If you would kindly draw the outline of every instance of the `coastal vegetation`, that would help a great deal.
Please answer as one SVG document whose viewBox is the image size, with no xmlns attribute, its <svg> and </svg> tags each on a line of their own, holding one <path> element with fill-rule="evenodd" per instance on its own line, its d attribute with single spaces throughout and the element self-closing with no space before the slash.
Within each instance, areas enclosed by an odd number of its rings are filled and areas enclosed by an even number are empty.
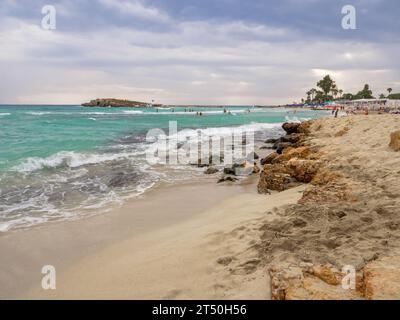
<svg viewBox="0 0 400 320">
<path fill-rule="evenodd" d="M 339 89 L 335 81 L 331 77 L 330 75 L 327 75 L 317 82 L 316 87 L 311 89 L 306 92 L 306 99 L 301 100 L 306 102 L 304 103 L 323 103 L 328 101 L 343 100 L 371 99 L 375 98 L 369 84 L 365 84 L 363 88 L 355 94 L 350 93 L 346 93 L 341 89 Z M 379 95 L 379 99 L 400 99 L 400 93 L 396 93 L 392 94 L 393 88 L 387 88 L 388 95 L 386 97 L 383 93 Z"/>
</svg>

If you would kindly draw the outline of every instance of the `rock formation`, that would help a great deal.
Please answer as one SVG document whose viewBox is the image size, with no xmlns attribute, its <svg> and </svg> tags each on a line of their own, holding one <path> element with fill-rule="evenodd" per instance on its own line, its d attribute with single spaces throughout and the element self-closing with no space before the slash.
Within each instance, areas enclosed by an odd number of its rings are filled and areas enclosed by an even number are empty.
<svg viewBox="0 0 400 320">
<path fill-rule="evenodd" d="M 86 103 L 83 103 L 82 106 L 89 107 L 145 107 L 149 105 L 148 103 L 135 101 L 126 100 L 109 98 L 104 98 L 106 99 L 96 99 Z"/>
</svg>

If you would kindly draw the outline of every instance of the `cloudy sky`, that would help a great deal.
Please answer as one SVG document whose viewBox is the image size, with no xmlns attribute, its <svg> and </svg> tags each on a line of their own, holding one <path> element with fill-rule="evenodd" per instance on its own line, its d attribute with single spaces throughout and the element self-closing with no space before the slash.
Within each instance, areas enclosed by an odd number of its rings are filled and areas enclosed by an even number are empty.
<svg viewBox="0 0 400 320">
<path fill-rule="evenodd" d="M 99 97 L 111 97 L 181 104 L 277 104 L 298 101 L 325 73 L 330 73 L 345 92 L 357 92 L 364 83 L 369 83 L 376 96 L 390 87 L 400 93 L 400 1 L 394 0 L 202 0 L 0 0 L 0 103 L 24 103 L 73 104 Z M 342 7 L 349 4 L 356 8 L 357 30 L 345 30 L 341 27 Z M 53 5 L 56 9 L 56 30 L 46 30 L 41 27 L 43 5 Z"/>
</svg>

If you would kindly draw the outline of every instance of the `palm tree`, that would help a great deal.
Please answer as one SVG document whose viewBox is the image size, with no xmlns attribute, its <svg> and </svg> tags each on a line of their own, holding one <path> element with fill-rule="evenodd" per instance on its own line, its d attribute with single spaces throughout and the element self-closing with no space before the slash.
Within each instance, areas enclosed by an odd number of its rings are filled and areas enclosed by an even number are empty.
<svg viewBox="0 0 400 320">
<path fill-rule="evenodd" d="M 310 102 L 311 90 L 310 90 L 306 92 L 307 97 L 307 101 Z"/>
<path fill-rule="evenodd" d="M 387 90 L 389 94 L 390 95 L 392 91 L 392 88 L 388 88 Z"/>
<path fill-rule="evenodd" d="M 342 98 L 343 91 L 344 90 L 340 89 L 338 90 L 340 99 Z"/>
<path fill-rule="evenodd" d="M 313 88 L 310 90 L 311 98 L 312 96 L 312 101 L 314 101 L 315 93 L 316 95 L 317 91 L 315 88 Z"/>
<path fill-rule="evenodd" d="M 338 90 L 336 84 L 333 84 L 331 90 L 331 92 L 335 99 L 336 99 L 338 92 Z"/>
</svg>

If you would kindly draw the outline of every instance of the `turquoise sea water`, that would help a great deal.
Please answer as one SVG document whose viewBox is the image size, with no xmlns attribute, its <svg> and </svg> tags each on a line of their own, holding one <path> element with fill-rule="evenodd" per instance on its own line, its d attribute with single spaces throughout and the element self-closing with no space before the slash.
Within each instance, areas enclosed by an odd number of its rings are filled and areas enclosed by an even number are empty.
<svg viewBox="0 0 400 320">
<path fill-rule="evenodd" d="M 222 108 L 198 107 L 191 113 L 184 107 L 165 109 L 142 108 L 138 109 L 126 108 L 86 108 L 78 106 L 0 106 L 0 231 L 33 225 L 49 221 L 76 217 L 86 213 L 97 212 L 111 202 L 121 203 L 126 197 L 140 194 L 159 181 L 173 181 L 188 178 L 187 169 L 179 166 L 167 169 L 160 166 L 150 165 L 145 161 L 144 153 L 149 144 L 144 138 L 149 129 L 158 128 L 168 131 L 169 120 L 177 121 L 178 129 L 198 129 L 215 134 L 226 134 L 231 127 L 248 127 L 264 133 L 263 137 L 277 135 L 280 131 L 279 124 L 288 120 L 302 120 L 318 117 L 326 113 L 306 110 L 297 113 L 284 109 L 262 109 L 246 107 L 227 107 L 231 114 L 224 113 Z M 196 112 L 202 111 L 203 116 L 196 116 Z M 193 170 L 193 174 L 198 174 L 199 170 Z"/>
</svg>

